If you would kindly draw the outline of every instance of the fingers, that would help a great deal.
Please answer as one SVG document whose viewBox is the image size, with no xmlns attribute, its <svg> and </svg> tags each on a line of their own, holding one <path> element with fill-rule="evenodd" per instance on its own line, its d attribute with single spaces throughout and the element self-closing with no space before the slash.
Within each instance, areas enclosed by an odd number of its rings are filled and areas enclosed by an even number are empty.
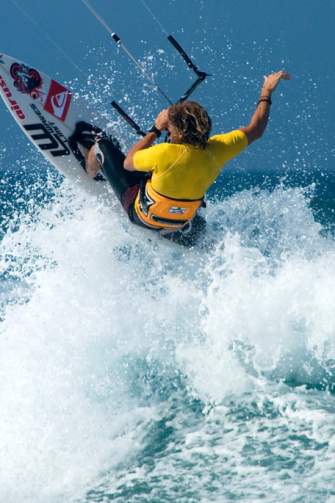
<svg viewBox="0 0 335 503">
<path fill-rule="evenodd" d="M 281 71 L 281 79 L 288 80 L 292 79 L 291 78 L 291 76 L 288 72 L 284 71 Z"/>
<path fill-rule="evenodd" d="M 167 118 L 168 116 L 168 109 L 163 109 L 157 116 L 157 118 Z"/>
<path fill-rule="evenodd" d="M 264 77 L 265 80 L 269 78 L 269 77 L 274 78 L 282 79 L 286 80 L 290 80 L 291 79 L 291 75 L 286 71 L 282 70 L 275 72 Z"/>
<path fill-rule="evenodd" d="M 166 129 L 168 124 L 168 109 L 163 109 L 158 115 L 156 118 L 155 123 L 156 127 L 162 130 L 162 129 Z"/>
<path fill-rule="evenodd" d="M 290 80 L 291 78 L 290 74 L 283 70 L 281 70 L 264 77 L 263 91 L 264 90 L 271 93 L 271 92 L 275 91 L 278 85 L 281 80 Z"/>
<path fill-rule="evenodd" d="M 276 72 L 273 74 L 272 75 L 280 79 L 289 80 L 291 79 L 291 77 L 289 73 L 283 70 L 279 70 L 281 71 Z"/>
</svg>

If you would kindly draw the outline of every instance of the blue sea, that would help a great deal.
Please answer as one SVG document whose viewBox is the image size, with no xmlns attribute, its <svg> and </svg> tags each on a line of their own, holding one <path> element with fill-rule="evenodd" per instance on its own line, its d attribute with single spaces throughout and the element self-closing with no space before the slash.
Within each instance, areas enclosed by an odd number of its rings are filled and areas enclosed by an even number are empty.
<svg viewBox="0 0 335 503">
<path fill-rule="evenodd" d="M 227 166 L 207 197 L 207 234 L 194 248 L 186 249 L 130 224 L 113 196 L 108 200 L 88 194 L 62 177 L 25 141 L 8 116 L 8 129 L 0 150 L 0 499 L 3 503 L 129 503 L 209 503 L 242 502 L 335 503 L 335 178 L 332 134 L 318 113 L 318 82 L 306 71 L 304 85 L 287 83 L 275 94 L 269 132 L 256 144 Z M 279 62 L 261 42 L 251 48 L 250 59 L 264 58 L 250 70 L 235 55 L 246 50 L 231 32 L 219 48 L 211 43 L 206 19 L 192 46 L 192 56 L 208 63 L 208 70 L 221 58 L 230 68 L 222 97 L 216 83 L 205 85 L 194 97 L 210 108 L 216 131 L 243 123 L 251 115 L 257 94 L 260 66 Z M 68 79 L 67 84 L 96 108 L 97 122 L 117 135 L 125 149 L 136 140 L 126 125 L 107 110 L 109 96 L 118 97 L 139 121 L 149 122 L 163 105 L 150 87 L 138 77 L 133 88 L 125 90 L 128 82 L 115 66 L 106 66 L 107 49 L 98 45 L 84 53 L 91 66 L 86 79 Z M 162 50 L 146 48 L 143 62 L 157 78 L 168 80 L 180 63 Z M 244 94 L 232 82 L 241 75 L 249 79 Z"/>
</svg>

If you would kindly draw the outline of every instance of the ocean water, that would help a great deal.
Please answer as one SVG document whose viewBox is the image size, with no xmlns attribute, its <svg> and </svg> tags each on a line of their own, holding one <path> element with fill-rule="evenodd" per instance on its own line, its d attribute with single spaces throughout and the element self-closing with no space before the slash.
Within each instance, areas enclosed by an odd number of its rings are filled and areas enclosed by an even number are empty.
<svg viewBox="0 0 335 503">
<path fill-rule="evenodd" d="M 209 199 L 207 214 L 208 232 L 205 242 L 188 251 L 131 225 L 112 198 L 109 204 L 89 196 L 48 171 L 23 194 L 19 174 L 11 194 L 1 245 L 1 305 L 0 369 L 1 377 L 0 494 L 3 502 L 167 502 L 282 501 L 297 502 L 334 501 L 335 407 L 335 317 L 334 304 L 335 246 L 331 228 L 332 207 L 325 208 L 322 190 L 332 185 L 320 177 L 308 186 L 290 186 L 277 177 L 258 174 L 258 183 L 224 197 Z M 230 188 L 229 176 L 220 182 Z"/>
<path fill-rule="evenodd" d="M 324 169 L 327 131 L 310 121 L 318 91 L 312 78 L 299 89 L 302 96 L 290 102 L 279 92 L 268 138 L 232 163 L 210 191 L 206 213 L 207 234 L 194 249 L 184 249 L 130 224 L 113 196 L 107 200 L 89 195 L 57 174 L 32 147 L 11 151 L 10 141 L 0 149 L 0 502 L 46 503 L 125 502 L 137 503 L 284 502 L 295 503 L 335 502 L 335 264 L 334 215 L 335 175 Z M 148 86 L 133 79 L 126 95 L 127 77 L 105 62 L 107 55 L 99 46 L 88 53 L 97 66 L 84 83 L 78 79 L 68 83 L 95 107 L 98 121 L 109 124 L 125 148 L 135 139 L 120 121 L 112 122 L 106 111 L 105 96 L 121 96 L 136 119 L 150 122 L 158 105 Z M 250 101 L 232 85 L 233 106 L 223 99 L 221 110 L 210 84 L 201 96 L 212 109 L 216 124 L 250 113 Z M 229 47 L 225 39 L 225 58 L 217 73 L 229 66 L 228 79 L 247 74 L 250 93 L 256 86 L 257 67 L 248 73 L 243 62 L 233 62 L 242 44 L 229 59 Z M 168 79 L 172 73 L 164 50 L 143 59 L 150 71 L 161 70 Z M 249 59 L 258 54 L 267 63 L 272 60 L 265 49 L 256 45 Z M 220 54 L 207 48 L 208 67 Z M 290 130 L 286 126 L 286 114 L 290 114 Z"/>
</svg>

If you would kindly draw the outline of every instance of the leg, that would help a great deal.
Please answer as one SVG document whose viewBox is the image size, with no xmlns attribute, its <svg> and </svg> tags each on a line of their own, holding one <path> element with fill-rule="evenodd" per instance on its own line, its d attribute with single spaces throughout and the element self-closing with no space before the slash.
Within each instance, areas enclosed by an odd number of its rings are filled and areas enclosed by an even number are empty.
<svg viewBox="0 0 335 503">
<path fill-rule="evenodd" d="M 99 128 L 88 123 L 83 121 L 80 121 L 76 123 L 73 133 L 69 136 L 68 140 L 68 144 L 72 152 L 85 171 L 86 171 L 86 161 L 88 156 L 88 152 L 94 144 L 96 140 L 97 136 L 102 135 L 103 131 Z M 93 163 L 93 158 L 89 162 L 90 166 L 90 170 L 89 175 L 96 180 L 103 180 L 102 176 L 98 172 L 100 168 L 95 168 L 92 163 Z M 86 151 L 86 155 L 84 157 L 83 150 L 79 149 L 79 144 Z"/>
<path fill-rule="evenodd" d="M 101 165 L 97 162 L 94 146 L 90 148 L 86 154 L 85 161 L 85 169 L 87 173 L 91 178 L 95 178 L 97 174 L 101 169 Z"/>
<path fill-rule="evenodd" d="M 75 130 L 69 138 L 69 145 L 73 153 L 89 176 L 97 180 L 102 178 L 99 172 L 101 168 L 105 176 L 111 185 L 116 195 L 121 202 L 124 194 L 128 191 L 127 197 L 125 198 L 130 206 L 130 196 L 134 193 L 133 199 L 137 196 L 134 190 L 130 193 L 128 189 L 138 184 L 143 177 L 142 173 L 132 173 L 124 170 L 123 166 L 124 156 L 120 148 L 118 141 L 111 137 L 109 137 L 99 128 L 84 121 L 80 121 L 76 123 Z M 78 146 L 82 146 L 86 151 L 85 158 Z"/>
<path fill-rule="evenodd" d="M 102 139 L 89 150 L 86 161 L 86 169 L 89 175 L 93 177 L 95 176 L 98 170 L 102 169 L 103 173 L 111 185 L 117 197 L 121 202 L 127 211 L 129 206 L 133 201 L 129 201 L 129 194 L 132 193 L 134 201 L 139 188 L 139 184 L 145 175 L 145 174 L 127 171 L 123 168 L 123 164 L 125 156 L 112 140 L 108 139 Z M 127 200 L 125 205 L 124 202 L 125 198 Z"/>
</svg>

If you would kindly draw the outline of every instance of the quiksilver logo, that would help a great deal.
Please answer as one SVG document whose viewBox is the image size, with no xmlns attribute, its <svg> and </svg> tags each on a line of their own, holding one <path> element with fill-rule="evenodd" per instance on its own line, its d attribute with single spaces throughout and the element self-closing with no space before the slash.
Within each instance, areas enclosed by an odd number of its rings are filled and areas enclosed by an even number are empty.
<svg viewBox="0 0 335 503">
<path fill-rule="evenodd" d="M 53 97 L 53 105 L 56 107 L 60 108 L 64 107 L 68 93 L 63 92 L 58 94 Z"/>
</svg>

